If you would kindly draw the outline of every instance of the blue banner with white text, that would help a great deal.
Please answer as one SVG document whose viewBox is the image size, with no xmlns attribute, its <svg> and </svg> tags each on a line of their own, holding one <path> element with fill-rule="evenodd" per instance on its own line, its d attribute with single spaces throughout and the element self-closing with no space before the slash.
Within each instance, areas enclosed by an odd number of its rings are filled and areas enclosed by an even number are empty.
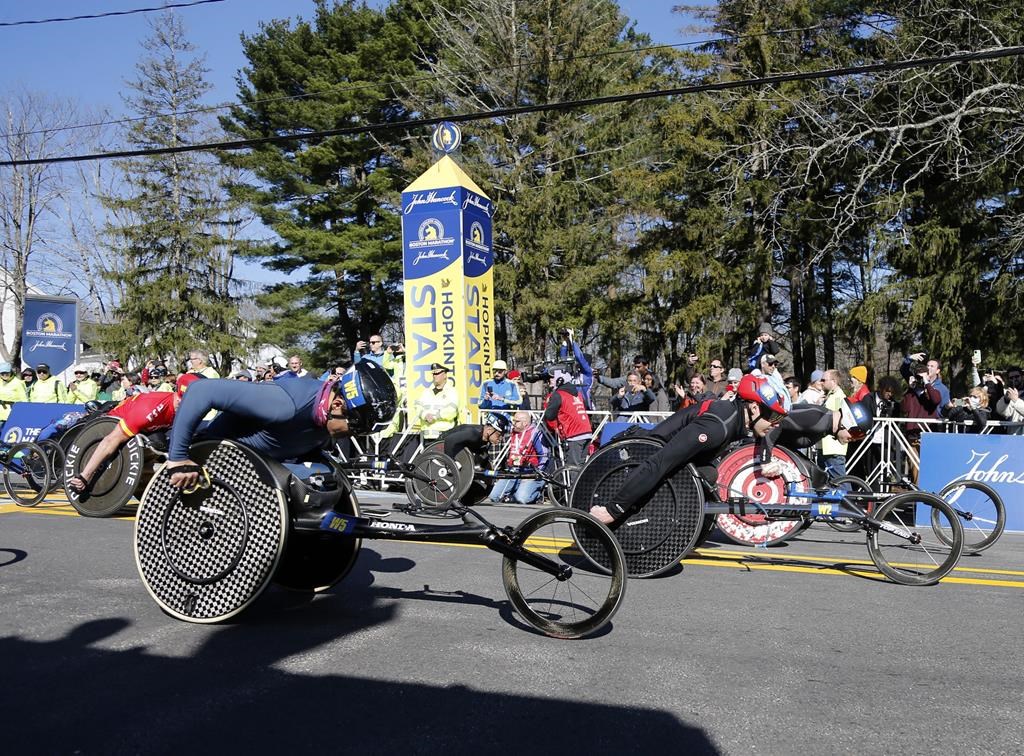
<svg viewBox="0 0 1024 756">
<path fill-rule="evenodd" d="M 80 404 L 34 403 L 30 402 L 17 402 L 11 406 L 11 413 L 3 425 L 0 434 L 3 443 L 10 445 L 23 441 L 35 441 L 43 429 L 70 412 L 83 412 L 85 408 Z"/>
<path fill-rule="evenodd" d="M 22 335 L 22 361 L 33 368 L 40 364 L 48 365 L 52 375 L 58 375 L 74 364 L 77 358 L 78 336 L 78 300 L 73 298 L 47 297 L 28 295 L 25 299 Z"/>
<path fill-rule="evenodd" d="M 1006 508 L 1006 530 L 1024 532 L 1024 436 L 926 433 L 921 438 L 921 464 L 919 484 L 923 490 L 938 491 L 952 480 L 963 478 L 986 483 L 999 493 Z M 970 510 L 970 502 L 950 502 L 959 509 Z M 963 496 L 971 496 L 973 492 L 963 491 Z"/>
</svg>

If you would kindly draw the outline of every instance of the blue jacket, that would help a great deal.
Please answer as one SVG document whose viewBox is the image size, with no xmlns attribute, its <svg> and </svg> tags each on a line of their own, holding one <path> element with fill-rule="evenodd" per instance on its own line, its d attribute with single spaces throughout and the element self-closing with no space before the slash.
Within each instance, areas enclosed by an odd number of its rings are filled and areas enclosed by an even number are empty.
<svg viewBox="0 0 1024 756">
<path fill-rule="evenodd" d="M 484 382 L 481 389 L 479 409 L 517 409 L 523 400 L 515 383 L 507 378 L 500 381 L 490 379 Z M 494 395 L 488 399 L 489 391 Z"/>
<path fill-rule="evenodd" d="M 270 458 L 281 460 L 299 456 L 322 446 L 330 438 L 326 428 L 316 425 L 313 418 L 314 403 L 323 384 L 314 378 L 305 377 L 270 383 L 254 383 L 225 379 L 198 380 L 190 385 L 177 410 L 169 439 L 169 461 L 178 461 L 188 459 L 188 449 L 204 416 L 213 408 L 221 413 L 202 431 L 201 439 L 228 439 L 235 440 Z"/>
</svg>

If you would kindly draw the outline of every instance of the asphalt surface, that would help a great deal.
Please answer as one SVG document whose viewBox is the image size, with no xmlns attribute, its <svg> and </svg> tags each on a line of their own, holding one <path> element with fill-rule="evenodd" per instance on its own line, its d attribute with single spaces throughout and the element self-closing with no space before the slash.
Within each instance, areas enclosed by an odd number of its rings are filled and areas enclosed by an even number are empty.
<svg viewBox="0 0 1024 756">
<path fill-rule="evenodd" d="M 915 589 L 884 582 L 869 566 L 862 535 L 841 535 L 817 525 L 783 548 L 755 549 L 712 543 L 668 577 L 630 581 L 622 608 L 605 631 L 589 639 L 562 642 L 536 634 L 514 615 L 502 590 L 500 557 L 480 548 L 365 540 L 353 573 L 337 587 L 315 599 L 272 588 L 236 620 L 215 626 L 182 623 L 162 613 L 143 587 L 134 564 L 131 518 L 87 519 L 54 502 L 26 511 L 0 501 L 0 749 L 7 753 L 90 754 L 332 750 L 339 753 L 476 753 L 503 750 L 534 753 L 829 754 L 1007 754 L 1024 752 L 1024 535 L 1010 533 L 983 555 L 966 558 L 942 585 Z M 502 524 L 521 520 L 531 509 L 487 507 L 481 510 Z M 363 505 L 384 500 L 367 495 Z"/>
</svg>

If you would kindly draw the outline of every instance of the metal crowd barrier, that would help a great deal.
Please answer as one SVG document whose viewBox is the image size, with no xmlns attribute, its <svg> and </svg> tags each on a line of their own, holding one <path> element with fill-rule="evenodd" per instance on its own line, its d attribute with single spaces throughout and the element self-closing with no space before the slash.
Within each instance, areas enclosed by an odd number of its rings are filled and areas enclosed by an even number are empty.
<svg viewBox="0 0 1024 756">
<path fill-rule="evenodd" d="M 942 419 L 877 417 L 870 434 L 864 440 L 849 444 L 846 465 L 847 472 L 863 478 L 873 484 L 898 483 L 906 479 L 917 480 L 920 468 L 920 451 L 919 434 L 936 432 L 989 434 L 995 432 L 1024 434 L 1024 424 L 990 420 L 979 432 L 974 430 L 972 421 L 955 423 Z M 369 487 L 404 483 L 404 479 L 388 468 L 383 459 L 388 451 L 401 450 L 406 460 L 419 453 L 424 445 L 419 433 L 407 428 L 399 434 L 384 439 L 377 435 L 352 440 L 350 459 L 379 458 L 377 469 L 360 470 L 354 478 L 357 487 Z M 626 416 L 608 411 L 590 411 L 589 415 L 593 430 L 590 441 L 595 444 L 608 422 L 657 423 L 674 413 L 668 412 L 642 412 Z M 564 462 L 563 447 L 555 435 L 541 420 L 544 410 L 530 410 L 529 413 L 544 435 L 547 445 L 555 456 L 555 466 Z M 493 450 L 490 461 L 492 469 L 500 468 L 508 453 L 509 445 L 507 440 L 502 447 Z M 908 432 L 907 426 L 915 426 L 918 433 Z M 411 456 L 407 444 L 414 444 Z M 406 410 L 403 406 L 399 411 L 404 415 Z"/>
</svg>

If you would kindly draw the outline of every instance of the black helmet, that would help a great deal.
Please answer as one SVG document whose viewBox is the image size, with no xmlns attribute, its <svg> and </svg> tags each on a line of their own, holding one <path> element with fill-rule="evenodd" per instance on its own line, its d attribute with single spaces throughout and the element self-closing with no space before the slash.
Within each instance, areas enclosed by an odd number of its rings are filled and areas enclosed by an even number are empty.
<svg viewBox="0 0 1024 756">
<path fill-rule="evenodd" d="M 156 366 L 149 371 L 149 377 L 165 377 L 169 375 L 169 371 L 166 367 Z"/>
<path fill-rule="evenodd" d="M 487 414 L 483 420 L 483 424 L 494 428 L 504 435 L 509 432 L 511 425 L 511 421 L 507 415 L 492 412 Z"/>
<path fill-rule="evenodd" d="M 339 391 L 346 404 L 350 434 L 369 434 L 381 431 L 390 423 L 397 409 L 397 393 L 393 382 L 384 369 L 377 362 L 363 359 L 347 370 L 338 382 Z"/>
</svg>

